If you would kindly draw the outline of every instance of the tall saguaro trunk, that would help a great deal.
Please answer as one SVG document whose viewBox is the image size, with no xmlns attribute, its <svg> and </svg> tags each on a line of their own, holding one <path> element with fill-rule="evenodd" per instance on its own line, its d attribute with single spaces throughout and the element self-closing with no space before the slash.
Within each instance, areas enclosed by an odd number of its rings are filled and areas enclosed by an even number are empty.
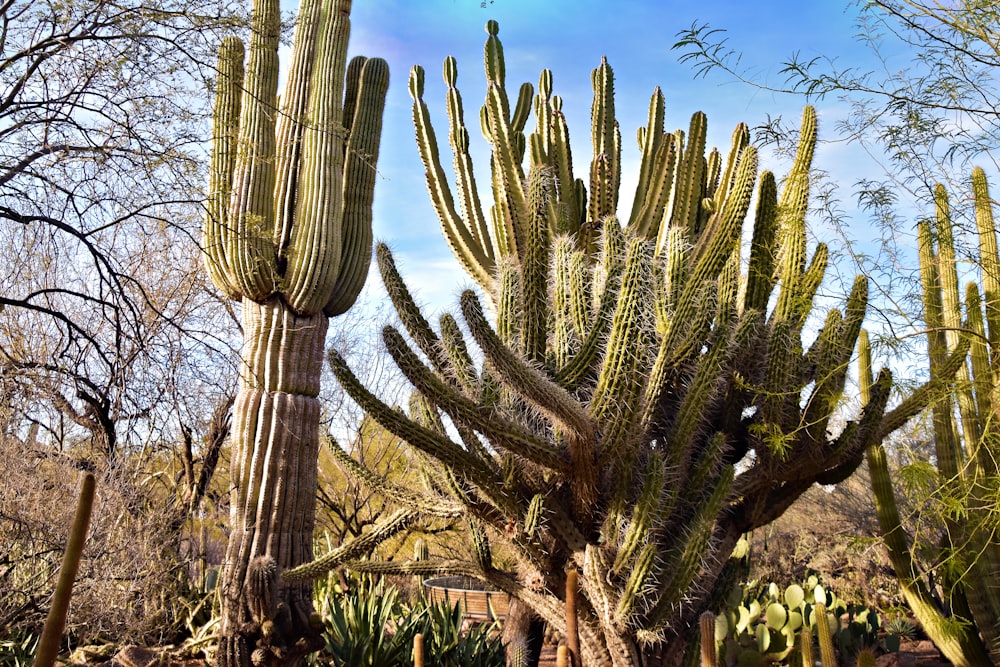
<svg viewBox="0 0 1000 667">
<path fill-rule="evenodd" d="M 239 664 L 256 649 L 274 646 L 274 638 L 291 645 L 310 634 L 311 585 L 281 583 L 276 574 L 311 560 L 320 408 L 318 397 L 328 319 L 323 313 L 306 316 L 297 315 L 277 296 L 262 304 L 246 299 L 242 302 L 245 336 L 239 393 L 234 408 L 232 483 L 236 491 L 231 510 L 231 532 L 223 574 L 224 608 L 222 634 L 247 645 L 228 647 Z M 303 641 L 292 650 L 300 656 L 315 647 Z M 268 646 L 256 647 L 249 641 L 258 631 Z"/>
<path fill-rule="evenodd" d="M 222 580 L 222 617 L 218 664 L 222 667 L 288 666 L 318 647 L 318 630 L 312 621 L 311 586 L 284 580 L 283 573 L 311 560 L 320 410 L 318 397 L 328 319 L 351 307 L 365 281 L 371 254 L 371 210 L 388 73 L 384 59 L 358 57 L 347 63 L 351 0 L 301 0 L 285 91 L 279 108 L 277 92 L 280 13 L 278 0 L 254 0 L 249 51 L 244 77 L 242 42 L 228 37 L 220 47 L 209 184 L 203 238 L 206 268 L 217 288 L 243 305 L 244 343 L 232 438 L 231 531 Z"/>
</svg>

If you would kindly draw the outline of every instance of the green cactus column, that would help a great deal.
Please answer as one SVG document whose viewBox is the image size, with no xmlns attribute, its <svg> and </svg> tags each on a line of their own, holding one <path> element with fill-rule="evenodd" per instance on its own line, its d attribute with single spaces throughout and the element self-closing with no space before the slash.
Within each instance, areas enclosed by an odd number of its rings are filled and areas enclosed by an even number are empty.
<svg viewBox="0 0 1000 667">
<path fill-rule="evenodd" d="M 350 0 L 302 0 L 286 89 L 277 105 L 279 1 L 254 0 L 249 53 L 244 76 L 242 44 L 236 38 L 226 38 L 220 50 L 207 211 L 203 234 L 206 267 L 216 286 L 230 298 L 241 300 L 244 332 L 239 387 L 233 418 L 231 531 L 222 580 L 222 620 L 218 664 L 223 667 L 293 664 L 315 647 L 310 584 L 283 582 L 280 574 L 311 559 L 320 409 L 318 396 L 328 318 L 349 309 L 364 283 L 371 254 L 371 208 L 388 73 L 384 60 L 357 58 L 347 65 Z"/>
<path fill-rule="evenodd" d="M 935 188 L 936 217 L 919 225 L 921 271 L 930 373 L 951 389 L 936 396 L 932 405 L 936 464 L 938 475 L 937 499 L 947 504 L 947 538 L 940 542 L 931 562 L 915 557 L 915 538 L 901 520 L 894 493 L 895 487 L 882 447 L 874 446 L 868 454 L 879 521 L 902 592 L 930 638 L 953 664 L 960 667 L 1000 664 L 1000 543 L 997 537 L 998 441 L 998 414 L 1000 399 L 996 378 L 1000 352 L 1000 256 L 985 173 L 978 168 L 973 171 L 972 188 L 978 232 L 980 281 L 966 284 L 964 322 L 949 200 L 943 185 Z M 937 564 L 948 563 L 939 577 L 951 605 L 947 613 L 936 604 L 922 577 L 926 568 Z M 870 379 L 867 343 L 862 349 L 862 385 Z"/>
<path fill-rule="evenodd" d="M 363 386 L 339 354 L 330 351 L 331 368 L 344 388 L 372 418 L 411 446 L 424 474 L 424 487 L 402 489 L 354 462 L 352 474 L 407 507 L 362 538 L 289 573 L 287 580 L 313 578 L 342 562 L 356 571 L 425 576 L 442 573 L 477 577 L 567 636 L 578 635 L 574 650 L 583 665 L 680 667 L 702 612 L 715 609 L 729 587 L 728 561 L 743 534 L 776 518 L 813 483 L 836 484 L 855 470 L 866 449 L 924 406 L 928 388 L 887 412 L 891 376 L 880 372 L 863 413 L 834 436 L 828 427 L 838 405 L 866 309 L 867 281 L 859 276 L 842 308 L 831 308 L 818 335 L 806 327 L 829 257 L 822 243 L 809 255 L 806 228 L 811 163 L 817 138 L 817 113 L 806 107 L 795 162 L 781 189 L 772 173 L 761 171 L 746 125 L 737 126 L 728 152 L 706 151 L 707 117 L 695 112 L 687 131 L 664 132 L 664 96 L 654 91 L 646 127 L 639 128 L 639 185 L 630 215 L 618 219 L 622 141 L 614 110 L 614 73 L 605 59 L 594 69 L 589 183 L 574 177 L 568 129 L 549 71 L 508 97 L 498 24 L 489 22 L 485 50 L 486 95 L 479 118 L 491 151 L 487 198 L 476 185 L 454 58 L 443 63 L 455 184 L 447 179 L 424 95 L 424 69 L 413 67 L 409 82 L 417 140 L 430 194 L 446 238 L 461 263 L 493 306 L 491 318 L 478 293 L 466 290 L 459 299 L 460 317 L 443 316 L 438 331 L 422 316 L 384 245 L 376 251 L 383 280 L 403 326 L 383 329 L 385 347 L 415 390 L 407 413 L 380 399 Z M 470 527 L 468 557 L 405 562 L 356 560 L 363 548 L 415 521 L 462 516 Z M 741 262 L 741 240 L 753 225 L 750 257 Z M 334 445 L 339 461 L 352 460 Z M 533 111 L 534 130 L 524 131 Z"/>
</svg>

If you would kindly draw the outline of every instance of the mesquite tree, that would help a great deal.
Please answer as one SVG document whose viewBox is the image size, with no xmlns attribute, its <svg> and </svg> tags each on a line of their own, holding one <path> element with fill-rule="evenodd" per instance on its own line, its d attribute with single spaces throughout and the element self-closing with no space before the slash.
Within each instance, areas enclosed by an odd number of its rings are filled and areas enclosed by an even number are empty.
<svg viewBox="0 0 1000 667">
<path fill-rule="evenodd" d="M 890 376 L 881 373 L 862 416 L 834 434 L 830 428 L 866 309 L 867 281 L 859 276 L 842 310 L 831 309 L 810 345 L 802 335 L 826 267 L 827 250 L 819 244 L 808 258 L 805 219 L 817 119 L 812 108 L 804 113 L 798 154 L 780 192 L 771 172 L 758 173 L 758 156 L 744 124 L 736 128 L 727 156 L 705 150 L 706 116 L 696 112 L 687 132 L 664 132 L 664 96 L 654 91 L 647 125 L 637 133 L 642 157 L 635 200 L 627 221 L 617 219 L 621 139 L 615 119 L 612 70 L 606 61 L 593 72 L 592 144 L 589 185 L 574 177 L 567 126 L 548 71 L 542 72 L 537 93 L 524 83 L 515 102 L 508 98 L 497 24 L 490 22 L 486 47 L 487 98 L 481 114 L 482 131 L 492 146 L 492 210 L 484 213 L 472 166 L 454 59 L 443 64 L 458 201 L 441 165 L 438 144 L 423 97 L 424 71 L 415 66 L 409 80 L 418 142 L 432 199 L 452 249 L 494 307 L 492 322 L 475 291 L 461 295 L 461 315 L 480 353 L 474 353 L 455 317 L 444 315 L 437 331 L 422 317 L 384 246 L 377 252 L 381 274 L 407 335 L 390 326 L 382 331 L 387 349 L 415 389 L 408 413 L 386 405 L 359 382 L 339 354 L 331 352 L 331 365 L 341 384 L 379 423 L 410 444 L 425 470 L 424 489 L 401 488 L 356 464 L 334 444 L 334 450 L 355 475 L 406 505 L 368 535 L 290 573 L 288 579 L 315 576 L 337 563 L 372 572 L 467 574 L 508 592 L 560 631 L 567 627 L 563 611 L 567 571 L 579 571 L 579 648 L 584 665 L 674 665 L 683 658 L 700 612 L 721 602 L 733 582 L 732 551 L 743 533 L 773 520 L 814 483 L 835 483 L 853 472 L 867 447 L 898 426 L 925 401 L 926 388 L 887 414 Z M 468 561 L 425 560 L 402 564 L 356 560 L 366 547 L 424 516 L 462 517 L 467 522 L 473 550 Z M 741 237 L 756 190 L 749 258 L 741 260 Z M 516 572 L 502 571 L 493 558 L 498 549 L 516 564 Z M 526 136 L 523 127 L 534 109 L 535 130 Z"/>
<path fill-rule="evenodd" d="M 291 663 L 313 648 L 311 585 L 281 582 L 277 575 L 312 558 L 320 406 L 317 399 L 328 318 L 346 311 L 364 283 L 371 254 L 371 208 L 388 70 L 384 60 L 356 58 L 347 64 L 350 0 L 303 0 L 298 17 L 286 89 L 278 107 L 277 92 L 280 19 L 278 0 L 254 1 L 250 49 L 244 76 L 242 43 L 230 37 L 221 44 L 208 201 L 203 240 L 207 268 L 216 286 L 232 299 L 241 299 L 244 333 L 239 388 L 233 416 L 231 531 L 222 580 L 223 603 L 219 664 L 228 667 Z"/>
</svg>

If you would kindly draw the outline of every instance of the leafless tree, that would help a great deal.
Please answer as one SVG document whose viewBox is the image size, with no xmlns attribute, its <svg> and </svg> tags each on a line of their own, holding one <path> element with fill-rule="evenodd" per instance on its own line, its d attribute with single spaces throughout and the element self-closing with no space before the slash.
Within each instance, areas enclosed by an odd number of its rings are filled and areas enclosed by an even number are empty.
<svg viewBox="0 0 1000 667">
<path fill-rule="evenodd" d="M 204 155 L 217 30 L 231 31 L 242 19 L 227 2 L 163 0 L 98 0 L 94 2 L 58 2 L 54 0 L 12 0 L 0 4 L 0 248 L 7 260 L 0 269 L 0 390 L 6 398 L 2 429 L 10 434 L 36 421 L 50 443 L 86 434 L 102 457 L 112 462 L 123 446 L 146 443 L 167 427 L 163 406 L 177 407 L 176 387 L 184 383 L 186 396 L 212 395 L 221 366 L 213 351 L 228 349 L 235 326 L 205 284 L 198 269 L 197 230 L 200 225 Z M 210 415 L 215 397 L 203 401 Z"/>
</svg>

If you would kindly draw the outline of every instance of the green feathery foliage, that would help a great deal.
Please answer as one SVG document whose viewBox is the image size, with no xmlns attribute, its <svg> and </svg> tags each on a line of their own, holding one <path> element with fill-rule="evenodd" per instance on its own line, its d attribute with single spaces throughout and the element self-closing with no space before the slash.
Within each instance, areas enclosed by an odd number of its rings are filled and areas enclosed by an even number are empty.
<svg viewBox="0 0 1000 667">
<path fill-rule="evenodd" d="M 770 172 L 758 173 L 758 154 L 744 125 L 737 126 L 728 152 L 706 151 L 706 116 L 696 112 L 687 131 L 665 132 L 662 93 L 653 92 L 647 126 L 639 130 L 640 176 L 631 214 L 618 218 L 622 142 L 614 112 L 614 73 L 606 60 L 594 71 L 589 182 L 573 175 L 568 128 L 548 70 L 540 75 L 537 95 L 528 83 L 508 98 L 499 27 L 490 21 L 485 51 L 487 92 L 479 120 L 492 149 L 489 210 L 473 175 L 455 60 L 444 64 L 455 185 L 448 182 L 424 94 L 424 70 L 414 66 L 409 81 L 418 146 L 432 200 L 449 245 L 494 309 L 492 319 L 473 290 L 461 294 L 461 314 L 484 363 L 477 369 L 456 321 L 445 318 L 439 333 L 421 316 L 385 247 L 377 248 L 380 271 L 406 333 L 389 326 L 383 332 L 388 350 L 420 396 L 407 415 L 365 390 L 338 352 L 330 352 L 331 365 L 340 382 L 371 416 L 417 451 L 426 469 L 426 496 L 460 502 L 473 529 L 475 556 L 468 561 L 348 564 L 360 570 L 469 573 L 521 600 L 556 630 L 565 632 L 566 571 L 578 571 L 577 608 L 580 658 L 583 664 L 641 665 L 672 664 L 682 658 L 700 614 L 729 592 L 728 560 L 742 534 L 774 519 L 814 483 L 834 483 L 851 474 L 872 442 L 922 408 L 918 400 L 885 414 L 891 377 L 881 374 L 863 416 L 833 436 L 826 429 L 838 402 L 866 308 L 867 282 L 859 277 L 843 309 L 828 317 L 820 335 L 810 346 L 802 338 L 828 258 L 822 245 L 808 259 L 806 229 L 810 167 L 817 135 L 815 110 L 805 108 L 798 154 L 781 190 Z M 499 571 L 487 556 L 500 550 L 518 563 L 516 573 Z M 748 264 L 740 260 L 744 225 L 754 226 Z M 531 109 L 536 123 L 529 135 L 524 128 Z"/>
</svg>

